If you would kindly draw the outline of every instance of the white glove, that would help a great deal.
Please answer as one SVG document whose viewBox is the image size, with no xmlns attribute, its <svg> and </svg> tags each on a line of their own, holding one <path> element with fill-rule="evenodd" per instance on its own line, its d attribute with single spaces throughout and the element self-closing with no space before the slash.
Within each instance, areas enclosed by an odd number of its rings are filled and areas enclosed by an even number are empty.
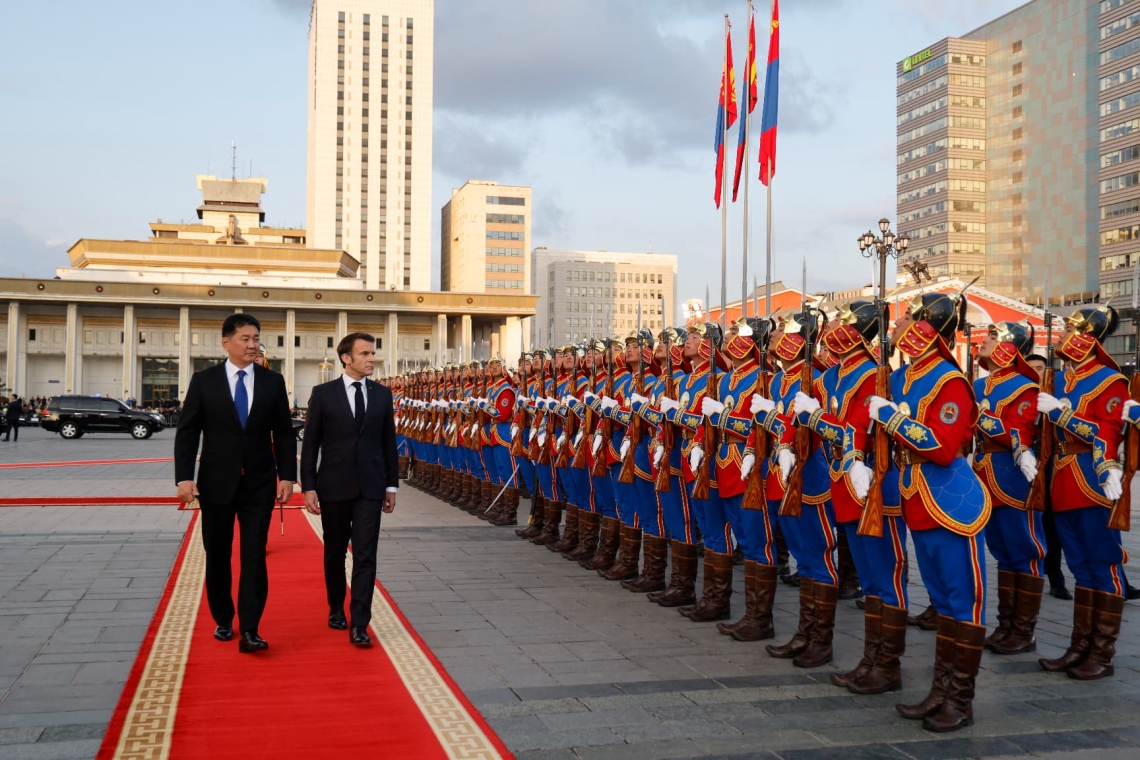
<svg viewBox="0 0 1140 760">
<path fill-rule="evenodd" d="M 743 459 L 741 465 L 741 481 L 745 480 L 749 475 L 753 468 L 755 463 L 755 456 L 752 454 L 747 454 Z"/>
<path fill-rule="evenodd" d="M 592 447 L 592 454 L 596 457 L 603 443 L 603 437 L 601 433 L 596 433 L 593 440 Z"/>
<path fill-rule="evenodd" d="M 1114 502 L 1122 496 L 1122 470 L 1118 468 L 1113 468 L 1108 470 L 1106 482 L 1104 486 L 1105 497 Z"/>
<path fill-rule="evenodd" d="M 512 441 L 517 435 L 519 431 L 519 426 L 516 424 L 512 424 L 510 431 L 510 437 Z"/>
<path fill-rule="evenodd" d="M 477 436 L 479 429 L 479 425 L 477 422 L 472 424 L 470 431 L 470 436 Z"/>
<path fill-rule="evenodd" d="M 620 459 L 624 462 L 630 450 L 630 441 L 628 437 L 623 439 L 620 449 Z"/>
<path fill-rule="evenodd" d="M 716 400 L 707 397 L 702 400 L 701 412 L 706 417 L 711 417 L 713 414 L 722 413 L 725 408 L 724 404 Z"/>
<path fill-rule="evenodd" d="M 546 397 L 543 399 L 549 406 L 557 406 L 559 403 L 559 399 L 554 398 L 550 397 Z"/>
<path fill-rule="evenodd" d="M 1022 473 L 1028 481 L 1032 483 L 1038 474 L 1038 461 L 1033 451 L 1026 449 L 1017 460 L 1017 464 Z"/>
<path fill-rule="evenodd" d="M 604 397 L 601 401 L 601 406 L 605 409 L 611 409 L 615 408 L 619 405 L 618 401 L 612 398 L 608 397 Z"/>
<path fill-rule="evenodd" d="M 1129 422 L 1129 414 L 1128 412 L 1131 407 L 1139 405 L 1137 404 L 1139 403 L 1131 399 L 1126 399 L 1122 405 L 1121 420 L 1125 422 Z"/>
<path fill-rule="evenodd" d="M 540 449 L 545 445 L 546 440 L 547 436 L 544 430 L 537 435 L 537 444 Z"/>
<path fill-rule="evenodd" d="M 767 413 L 775 409 L 776 405 L 774 401 L 758 394 L 752 395 L 750 410 L 752 415 L 756 415 L 762 412 Z"/>
<path fill-rule="evenodd" d="M 571 401 L 575 400 L 575 397 L 571 395 L 567 395 L 561 398 L 561 405 L 570 406 Z"/>
<path fill-rule="evenodd" d="M 631 403 L 648 403 L 649 399 L 639 394 L 634 393 L 630 398 Z"/>
<path fill-rule="evenodd" d="M 660 399 L 659 404 L 660 410 L 665 413 L 680 409 L 679 403 L 675 400 L 664 397 Z"/>
<path fill-rule="evenodd" d="M 653 463 L 654 467 L 659 468 L 661 464 L 662 460 L 664 456 L 665 450 L 663 445 L 657 445 L 654 450 Z"/>
<path fill-rule="evenodd" d="M 590 402 L 599 397 L 596 394 L 590 391 L 585 391 L 583 395 L 583 399 L 587 402 Z"/>
<path fill-rule="evenodd" d="M 793 407 L 794 413 L 797 415 L 806 413 L 810 415 L 820 408 L 820 402 L 802 392 L 797 392 L 794 400 Z"/>
<path fill-rule="evenodd" d="M 1047 393 L 1042 392 L 1038 394 L 1037 411 L 1040 413 L 1047 414 L 1061 408 L 1061 404 L 1057 398 Z"/>
<path fill-rule="evenodd" d="M 782 479 L 785 484 L 796 462 L 796 456 L 790 449 L 783 449 L 778 452 L 777 459 L 777 463 L 781 471 Z"/>
<path fill-rule="evenodd" d="M 691 452 L 689 457 L 690 467 L 693 472 L 698 470 L 704 457 L 704 453 L 702 449 L 698 447 L 694 447 Z"/>
<path fill-rule="evenodd" d="M 869 398 L 869 410 L 872 421 L 877 421 L 879 418 L 879 411 L 887 406 L 897 412 L 898 407 L 892 402 L 880 396 L 874 395 Z"/>
<path fill-rule="evenodd" d="M 556 446 L 560 451 L 564 447 L 566 439 L 565 433 L 561 433 L 556 442 Z"/>
<path fill-rule="evenodd" d="M 862 461 L 854 460 L 848 474 L 851 483 L 859 500 L 866 499 L 870 487 L 872 472 Z"/>
<path fill-rule="evenodd" d="M 525 404 L 529 403 L 532 400 L 528 397 L 519 395 L 517 398 L 518 403 Z"/>
<path fill-rule="evenodd" d="M 584 436 L 584 430 L 580 429 L 573 440 L 573 445 L 576 449 L 580 444 Z"/>
</svg>

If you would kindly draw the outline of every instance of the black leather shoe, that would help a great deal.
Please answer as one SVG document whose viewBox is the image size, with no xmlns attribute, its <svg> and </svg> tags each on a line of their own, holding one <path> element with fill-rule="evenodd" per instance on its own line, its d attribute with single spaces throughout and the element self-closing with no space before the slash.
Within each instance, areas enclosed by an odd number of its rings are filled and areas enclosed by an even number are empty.
<svg viewBox="0 0 1140 760">
<path fill-rule="evenodd" d="M 359 628 L 355 627 L 350 630 L 349 637 L 350 643 L 357 647 L 366 648 L 371 647 L 372 641 L 365 628 Z"/>
<path fill-rule="evenodd" d="M 266 650 L 268 649 L 268 643 L 264 640 L 255 632 L 242 632 L 239 641 L 239 652 L 244 653 L 253 653 Z"/>
<path fill-rule="evenodd" d="M 1072 595 L 1065 586 L 1050 586 L 1050 595 L 1061 600 L 1072 600 L 1073 596 Z"/>
<path fill-rule="evenodd" d="M 328 620 L 328 628 L 335 630 L 344 630 L 348 627 L 346 618 L 343 611 L 334 611 L 330 613 Z"/>
<path fill-rule="evenodd" d="M 215 630 L 214 637 L 216 640 L 225 642 L 233 639 L 233 630 L 231 625 L 218 625 Z"/>
</svg>

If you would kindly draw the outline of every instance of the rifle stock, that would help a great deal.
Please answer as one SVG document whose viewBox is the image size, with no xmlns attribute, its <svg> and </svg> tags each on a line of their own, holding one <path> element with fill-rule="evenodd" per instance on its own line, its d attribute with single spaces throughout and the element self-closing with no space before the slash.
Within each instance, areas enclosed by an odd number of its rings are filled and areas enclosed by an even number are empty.
<svg viewBox="0 0 1140 760">
<path fill-rule="evenodd" d="M 1128 424 L 1122 480 L 1122 495 L 1114 504 L 1109 516 L 1108 527 L 1113 530 L 1130 531 L 1131 495 L 1131 483 L 1140 463 L 1140 430 L 1134 425 Z M 1140 401 L 1140 366 L 1133 373 L 1129 382 L 1129 390 L 1131 399 Z"/>
<path fill-rule="evenodd" d="M 874 459 L 872 477 L 864 508 L 857 527 L 857 535 L 878 538 L 882 537 L 882 525 L 884 505 L 883 498 L 883 484 L 890 465 L 890 438 L 885 426 L 876 422 L 872 450 Z M 890 399 L 890 389 L 889 380 L 891 371 L 889 365 L 881 364 L 876 371 L 875 393 L 885 399 Z"/>
<path fill-rule="evenodd" d="M 619 482 L 623 484 L 633 484 L 635 477 L 635 450 L 640 441 L 640 418 L 631 412 L 630 424 L 627 429 L 626 440 L 630 441 L 626 456 L 622 463 L 619 475 Z M 634 379 L 638 383 L 637 394 L 641 395 L 643 391 L 643 377 Z"/>
<path fill-rule="evenodd" d="M 711 485 L 711 477 L 712 467 L 715 467 L 715 458 L 718 448 L 715 428 L 712 424 L 710 419 L 706 417 L 703 422 L 703 431 L 705 458 L 694 474 L 695 478 L 692 491 L 692 498 L 704 500 L 708 499 Z M 716 348 L 710 339 L 709 375 L 704 396 L 718 401 L 719 389 L 716 374 Z"/>
<path fill-rule="evenodd" d="M 671 489 L 671 455 L 674 444 L 674 433 L 673 426 L 663 417 L 660 424 L 663 452 L 660 465 L 657 473 L 655 485 L 656 491 L 662 493 L 669 493 Z M 671 354 L 667 366 L 667 376 L 665 380 L 665 396 L 673 400 L 676 400 L 676 382 L 673 376 Z"/>
<path fill-rule="evenodd" d="M 767 499 L 765 479 L 763 475 L 763 463 L 769 458 L 769 444 L 768 433 L 755 422 L 754 427 L 756 440 L 755 451 L 755 462 L 747 484 L 743 499 L 742 509 L 749 510 L 758 510 L 763 508 Z M 766 369 L 766 357 L 758 377 L 756 394 L 766 398 L 769 397 L 771 379 Z"/>
<path fill-rule="evenodd" d="M 794 446 L 796 461 L 786 485 L 784 497 L 778 515 L 799 518 L 802 512 L 803 482 L 803 471 L 807 460 L 811 453 L 811 430 L 805 425 L 799 425 L 796 430 Z M 800 381 L 800 390 L 814 398 L 814 379 L 812 357 L 807 349 Z M 810 344 L 806 345 L 810 350 Z"/>
<path fill-rule="evenodd" d="M 1048 466 L 1053 457 L 1055 433 L 1046 415 L 1040 415 L 1039 419 L 1037 449 L 1038 471 L 1030 486 L 1026 501 L 1026 508 L 1035 511 L 1045 511 L 1048 495 Z M 1040 385 L 1041 393 L 1054 394 L 1054 373 L 1050 367 L 1045 373 Z"/>
</svg>

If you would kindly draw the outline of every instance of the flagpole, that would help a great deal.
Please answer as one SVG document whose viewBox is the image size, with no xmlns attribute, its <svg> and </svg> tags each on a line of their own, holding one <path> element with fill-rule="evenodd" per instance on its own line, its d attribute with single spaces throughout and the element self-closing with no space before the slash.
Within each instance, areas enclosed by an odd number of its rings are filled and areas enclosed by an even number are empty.
<svg viewBox="0 0 1140 760">
<path fill-rule="evenodd" d="M 748 148 L 750 135 L 751 79 L 752 72 L 751 68 L 755 65 L 752 58 L 751 39 L 749 38 L 746 48 L 746 67 L 744 79 L 744 90 L 745 94 L 743 107 L 744 153 L 742 170 L 744 183 L 743 196 L 742 292 L 741 311 L 741 318 L 747 317 L 747 293 L 748 271 L 749 241 L 748 231 L 749 221 L 749 201 Z M 747 14 L 749 33 L 751 35 L 753 9 L 751 0 L 747 0 Z"/>
<path fill-rule="evenodd" d="M 771 275 L 772 259 L 772 184 L 774 180 L 773 172 L 769 172 L 766 184 L 766 282 L 765 302 L 766 316 L 770 316 L 772 312 L 771 303 L 771 289 L 772 279 Z M 769 33 L 769 45 L 771 45 L 771 27 Z M 767 76 L 766 79 L 766 89 L 765 98 L 767 98 Z M 775 6 L 773 0 L 772 9 L 773 13 Z"/>
<path fill-rule="evenodd" d="M 725 158 L 722 162 L 722 195 L 721 200 L 722 222 L 721 290 L 721 324 L 722 330 L 726 329 L 727 271 L 727 229 L 728 183 L 728 163 L 727 156 L 728 134 L 728 104 L 734 93 L 730 93 L 728 88 L 733 86 L 728 77 L 728 72 L 727 43 L 730 27 L 729 16 L 726 12 L 724 19 L 724 26 L 726 43 L 725 58 L 722 76 L 725 105 L 725 115 L 722 126 L 722 144 L 726 153 Z"/>
</svg>

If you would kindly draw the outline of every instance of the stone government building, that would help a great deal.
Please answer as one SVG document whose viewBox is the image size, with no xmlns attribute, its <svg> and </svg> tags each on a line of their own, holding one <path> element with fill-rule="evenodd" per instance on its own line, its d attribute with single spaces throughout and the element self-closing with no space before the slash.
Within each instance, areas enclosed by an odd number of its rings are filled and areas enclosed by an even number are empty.
<svg viewBox="0 0 1140 760">
<path fill-rule="evenodd" d="M 341 371 L 334 347 L 347 332 L 368 331 L 378 338 L 378 377 L 425 365 L 498 354 L 510 359 L 522 350 L 522 320 L 534 315 L 537 296 L 366 289 L 358 259 L 341 250 L 306 247 L 305 230 L 264 227 L 260 199 L 268 184 L 264 178 L 222 179 L 202 174 L 196 178 L 203 197 L 194 224 L 151 223 L 151 237 L 144 241 L 79 239 L 69 250 L 70 266 L 58 268 L 55 279 L 0 278 L 0 378 L 7 391 L 30 397 L 78 393 L 137 399 L 140 404 L 184 396 L 192 373 L 222 359 L 220 323 L 235 311 L 252 313 L 262 322 L 262 340 L 273 368 L 283 374 L 295 404 L 305 406 L 314 384 Z"/>
</svg>

